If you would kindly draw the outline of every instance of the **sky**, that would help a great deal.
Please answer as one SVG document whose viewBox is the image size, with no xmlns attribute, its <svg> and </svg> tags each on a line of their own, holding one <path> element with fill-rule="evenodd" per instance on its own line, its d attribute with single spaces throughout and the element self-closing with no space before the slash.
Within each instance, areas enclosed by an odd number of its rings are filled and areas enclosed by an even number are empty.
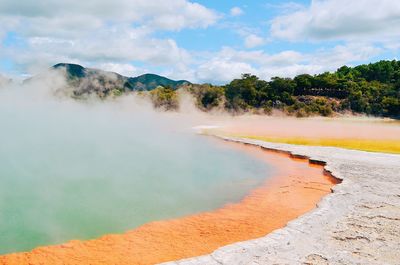
<svg viewBox="0 0 400 265">
<path fill-rule="evenodd" d="M 387 59 L 391 60 L 399 58 L 400 40 L 400 1 L 396 0 L 299 0 L 289 1 L 267 0 L 201 0 L 195 1 L 179 0 L 48 0 L 0 0 L 0 74 L 14 78 L 31 76 L 59 62 L 77 63 L 87 67 L 98 68 L 130 76 L 135 76 L 146 73 L 155 73 L 175 79 L 185 79 L 193 82 L 223 84 L 246 73 L 252 73 L 263 79 L 279 76 L 290 77 L 304 73 L 314 74 L 334 70 L 343 65 L 351 66 Z"/>
</svg>

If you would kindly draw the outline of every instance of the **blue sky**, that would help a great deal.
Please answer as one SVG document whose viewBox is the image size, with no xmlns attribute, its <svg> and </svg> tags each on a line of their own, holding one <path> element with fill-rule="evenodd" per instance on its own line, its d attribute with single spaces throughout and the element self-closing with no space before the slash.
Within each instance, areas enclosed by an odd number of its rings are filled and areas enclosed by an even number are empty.
<svg viewBox="0 0 400 265">
<path fill-rule="evenodd" d="M 43 0 L 39 2 L 32 0 L 19 1 L 1 0 L 0 6 L 0 73 L 14 77 L 29 76 L 60 62 L 71 62 L 133 76 L 149 72 L 155 73 L 178 79 L 187 79 L 194 82 L 224 83 L 244 73 L 252 73 L 266 79 L 275 76 L 292 76 L 302 73 L 312 74 L 334 70 L 342 65 L 353 65 L 372 62 L 383 59 L 395 59 L 399 56 L 400 16 L 400 0 L 369 0 L 347 1 L 343 0 L 285 1 L 269 0 L 237 1 L 137 0 L 73 0 L 65 1 Z"/>
</svg>

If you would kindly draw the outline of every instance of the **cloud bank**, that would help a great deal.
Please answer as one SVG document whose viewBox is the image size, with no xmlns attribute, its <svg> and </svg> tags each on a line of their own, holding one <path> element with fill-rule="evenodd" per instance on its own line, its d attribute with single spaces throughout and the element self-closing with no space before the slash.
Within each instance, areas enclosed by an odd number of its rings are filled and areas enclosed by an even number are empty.
<svg viewBox="0 0 400 265">
<path fill-rule="evenodd" d="M 393 59 L 397 56 L 400 48 L 400 2 L 393 0 L 362 0 L 349 2 L 342 0 L 313 0 L 308 6 L 290 2 L 257 6 L 259 13 L 265 12 L 266 16 L 251 24 L 251 4 L 246 3 L 223 10 L 216 10 L 209 7 L 205 0 L 201 4 L 186 0 L 173 0 L 169 1 L 151 0 L 80 1 L 76 0 L 62 1 L 43 0 L 39 2 L 31 0 L 20 1 L 2 0 L 0 6 L 0 67 L 3 59 L 7 63 L 12 62 L 14 71 L 18 74 L 34 74 L 56 63 L 69 62 L 116 72 L 130 76 L 152 72 L 175 79 L 185 79 L 195 82 L 210 82 L 222 84 L 244 73 L 250 72 L 266 79 L 279 75 L 288 77 L 303 73 L 316 73 L 333 70 L 345 64 L 352 65 L 373 61 L 379 58 Z M 274 10 L 272 17 L 267 16 L 269 10 Z M 232 34 L 236 39 L 234 43 L 229 39 Z M 230 34 L 219 36 L 222 31 Z M 245 7 L 246 13 L 238 6 Z"/>
</svg>

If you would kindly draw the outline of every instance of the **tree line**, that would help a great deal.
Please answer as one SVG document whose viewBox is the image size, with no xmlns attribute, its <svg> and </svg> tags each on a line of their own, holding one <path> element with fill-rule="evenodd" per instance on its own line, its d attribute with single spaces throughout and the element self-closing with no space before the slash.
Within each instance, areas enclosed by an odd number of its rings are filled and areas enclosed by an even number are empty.
<svg viewBox="0 0 400 265">
<path fill-rule="evenodd" d="M 318 115 L 329 116 L 336 112 L 351 112 L 379 116 L 399 118 L 400 114 L 400 61 L 393 60 L 361 65 L 354 67 L 343 66 L 334 72 L 327 72 L 316 75 L 302 74 L 292 78 L 273 77 L 270 81 L 261 80 L 257 76 L 249 74 L 243 74 L 241 78 L 233 80 L 225 86 L 214 86 L 210 84 L 198 85 L 192 85 L 189 89 L 196 98 L 198 106 L 205 111 L 218 107 L 222 107 L 229 111 L 234 112 L 252 111 L 268 113 L 275 109 L 279 109 L 291 115 L 301 116 Z"/>
</svg>

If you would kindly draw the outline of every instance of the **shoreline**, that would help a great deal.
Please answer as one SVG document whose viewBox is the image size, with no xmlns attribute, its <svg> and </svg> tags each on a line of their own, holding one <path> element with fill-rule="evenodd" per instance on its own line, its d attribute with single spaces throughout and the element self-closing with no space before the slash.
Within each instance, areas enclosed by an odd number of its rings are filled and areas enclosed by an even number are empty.
<svg viewBox="0 0 400 265">
<path fill-rule="evenodd" d="M 256 188 L 240 202 L 226 205 L 219 209 L 170 220 L 151 222 L 123 234 L 103 236 L 97 239 L 84 241 L 74 240 L 64 244 L 54 246 L 40 247 L 28 252 L 17 253 L 0 256 L 0 264 L 40 264 L 44 263 L 61 264 L 80 264 L 84 263 L 99 264 L 152 264 L 207 254 L 224 245 L 260 237 L 286 225 L 286 223 L 315 208 L 321 198 L 330 193 L 332 188 L 337 182 L 329 173 L 324 171 L 320 162 L 309 160 L 302 156 L 294 156 L 287 153 L 261 149 L 257 147 L 226 142 L 222 144 L 233 144 L 238 148 L 272 162 L 279 170 L 277 174 L 266 180 L 261 187 Z"/>
<path fill-rule="evenodd" d="M 364 152 L 333 147 L 313 147 L 267 142 L 242 138 L 226 137 L 220 136 L 224 140 L 248 144 L 291 154 L 295 156 L 305 156 L 318 163 L 325 164 L 325 170 L 329 173 L 342 180 L 341 184 L 332 188 L 332 193 L 326 196 L 320 201 L 315 209 L 289 222 L 285 227 L 276 230 L 266 236 L 221 247 L 208 255 L 167 263 L 163 265 L 189 265 L 205 264 L 209 265 L 242 264 L 371 264 L 398 264 L 400 257 L 400 155 Z"/>
</svg>

